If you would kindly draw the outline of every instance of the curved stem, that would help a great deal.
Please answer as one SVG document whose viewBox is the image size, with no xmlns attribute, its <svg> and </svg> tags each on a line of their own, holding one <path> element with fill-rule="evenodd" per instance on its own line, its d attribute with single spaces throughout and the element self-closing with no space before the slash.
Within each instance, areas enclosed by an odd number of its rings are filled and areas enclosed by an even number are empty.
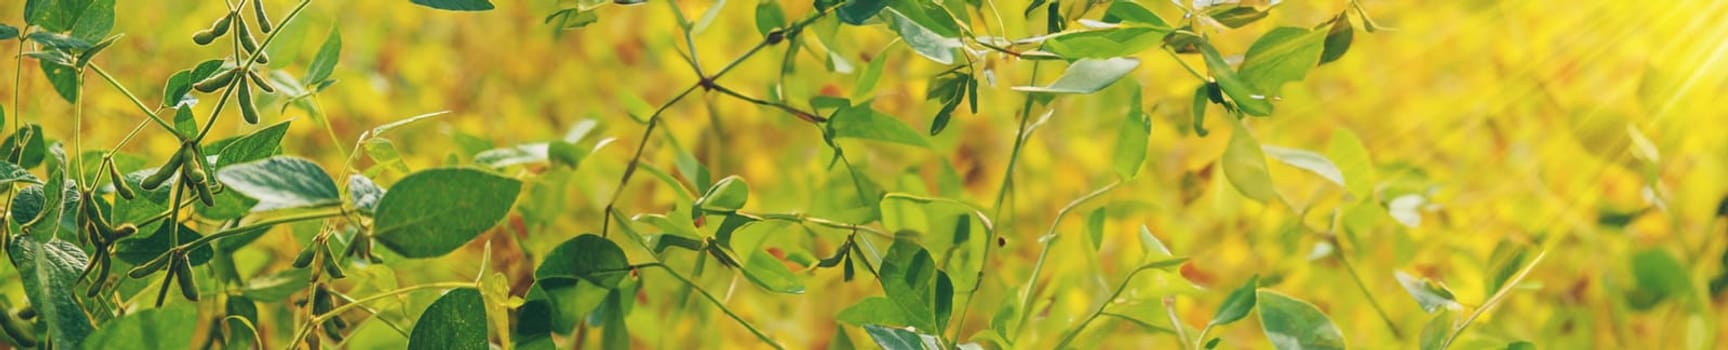
<svg viewBox="0 0 1728 350">
<path fill-rule="evenodd" d="M 1119 179 L 1101 188 L 1076 199 L 1068 204 L 1058 212 L 1045 235 L 1038 238 L 1042 245 L 1040 253 L 1030 277 L 1028 278 L 1019 311 L 1022 316 L 1015 329 L 1018 334 L 1025 334 L 1024 330 L 1030 320 L 1032 301 L 1036 294 L 1039 277 L 1057 237 L 1056 229 L 1066 215 L 1079 205 L 1094 198 L 1098 197 L 1121 184 Z"/>
<path fill-rule="evenodd" d="M 181 137 L 174 127 L 159 116 L 154 109 L 150 108 L 128 89 L 98 65 L 94 63 L 89 63 L 87 67 L 101 77 L 128 99 L 142 112 L 158 125 L 176 135 L 176 137 Z"/>
<path fill-rule="evenodd" d="M 1499 304 L 1519 282 L 1525 278 L 1545 257 L 1546 249 L 1535 256 L 1531 262 L 1509 280 L 1494 294 L 1479 307 L 1471 312 L 1462 322 L 1455 326 L 1442 344 L 1440 349 L 1447 349 L 1464 331 L 1476 319 Z"/>
<path fill-rule="evenodd" d="M 1117 286 L 1109 298 L 1105 299 L 1097 308 L 1080 323 L 1068 332 L 1058 343 L 1054 349 L 1064 349 L 1070 343 L 1093 321 L 1102 315 L 1104 311 L 1115 299 L 1119 298 L 1121 294 L 1132 280 L 1140 273 L 1155 267 L 1151 265 L 1145 265 L 1137 268 L 1129 273 L 1127 277 Z M 1205 334 L 1203 329 L 1201 334 Z"/>
<path fill-rule="evenodd" d="M 773 340 L 725 306 L 723 302 L 691 280 L 673 270 L 668 266 L 657 262 L 655 263 L 643 264 L 642 267 L 657 267 L 674 277 L 701 294 L 724 313 L 764 342 L 776 349 L 785 349 L 782 345 Z"/>
</svg>

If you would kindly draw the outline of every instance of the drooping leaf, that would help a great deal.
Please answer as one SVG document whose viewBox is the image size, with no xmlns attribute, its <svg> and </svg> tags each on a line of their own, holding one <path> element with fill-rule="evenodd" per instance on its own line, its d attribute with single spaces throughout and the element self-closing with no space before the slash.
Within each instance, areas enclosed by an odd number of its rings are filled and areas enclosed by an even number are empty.
<svg viewBox="0 0 1728 350">
<path fill-rule="evenodd" d="M 20 33 L 18 28 L 0 22 L 0 40 L 10 40 L 18 37 Z"/>
<path fill-rule="evenodd" d="M 521 189 L 521 181 L 480 170 L 461 168 L 438 168 L 413 173 L 396 183 L 380 201 L 375 216 L 373 235 L 380 244 L 409 258 L 426 258 L 444 255 L 466 244 L 485 230 L 491 228 L 508 213 Z"/>
<path fill-rule="evenodd" d="M 801 280 L 783 263 L 771 255 L 764 253 L 758 252 L 748 256 L 743 263 L 742 269 L 746 278 L 755 284 L 771 292 L 790 294 L 802 294 L 805 288 Z"/>
<path fill-rule="evenodd" d="M 1114 153 L 1113 164 L 1116 172 L 1123 180 L 1135 179 L 1145 161 L 1151 128 L 1151 121 L 1149 117 L 1140 107 L 1141 95 L 1141 87 L 1134 83 L 1131 96 L 1128 101 L 1130 107 L 1122 126 L 1118 128 L 1118 133 Z"/>
<path fill-rule="evenodd" d="M 82 349 L 92 350 L 129 348 L 144 349 L 185 349 L 190 347 L 199 323 L 186 321 L 197 319 L 197 304 L 189 303 L 181 303 L 153 309 L 146 309 L 129 313 L 122 317 L 110 320 L 94 331 L 82 344 Z"/>
<path fill-rule="evenodd" d="M 212 59 L 202 62 L 193 68 L 179 71 L 172 75 L 164 85 L 161 107 L 184 108 L 188 106 L 191 101 L 196 101 L 188 95 L 192 90 L 195 83 L 203 80 L 216 73 L 225 61 Z"/>
<path fill-rule="evenodd" d="M 1451 291 L 1443 285 L 1424 278 L 1419 278 L 1402 272 L 1398 272 L 1394 275 L 1401 285 L 1412 297 L 1425 312 L 1432 313 L 1441 308 L 1456 309 L 1461 307 Z"/>
<path fill-rule="evenodd" d="M 1265 161 L 1265 157 L 1259 144 L 1239 120 L 1231 119 L 1234 129 L 1220 164 L 1229 182 L 1241 193 L 1248 198 L 1265 203 L 1269 203 L 1278 197 L 1275 190 Z"/>
<path fill-rule="evenodd" d="M 1374 171 L 1374 165 L 1365 146 L 1355 133 L 1345 128 L 1338 128 L 1333 133 L 1327 153 L 1336 163 L 1343 178 L 1350 180 L 1345 184 L 1352 195 L 1358 198 L 1368 198 L 1372 193 L 1377 180 Z"/>
<path fill-rule="evenodd" d="M 1313 173 L 1341 187 L 1347 187 L 1346 177 L 1342 173 L 1338 166 L 1325 156 L 1315 152 L 1304 150 L 1267 145 L 1263 145 L 1262 150 L 1268 155 L 1281 162 Z"/>
<path fill-rule="evenodd" d="M 880 270 L 881 285 L 888 298 L 895 302 L 906 316 L 910 326 L 920 330 L 933 331 L 940 331 L 935 308 L 936 302 L 934 292 L 936 272 L 936 265 L 929 252 L 915 242 L 908 239 L 896 239 L 886 256 L 882 258 Z"/>
<path fill-rule="evenodd" d="M 428 307 L 414 326 L 407 345 L 407 349 L 441 349 L 484 350 L 488 349 L 488 331 L 483 296 L 476 288 L 458 288 L 448 292 Z"/>
<path fill-rule="evenodd" d="M 279 153 L 281 142 L 289 127 L 289 121 L 283 121 L 225 143 L 219 148 L 218 157 L 214 165 L 219 170 L 231 165 L 256 161 L 268 158 Z"/>
<path fill-rule="evenodd" d="M 306 85 L 315 85 L 327 80 L 332 73 L 341 56 L 342 41 L 339 30 L 333 28 L 309 64 L 305 76 L 302 80 Z"/>
<path fill-rule="evenodd" d="M 874 325 L 865 325 L 866 332 L 883 350 L 931 350 L 940 348 L 939 341 L 933 336 L 921 334 L 910 330 Z"/>
<path fill-rule="evenodd" d="M 899 307 L 896 302 L 886 297 L 876 296 L 865 298 L 848 307 L 840 312 L 836 319 L 841 322 L 858 326 L 877 325 L 908 326 L 911 322 Z"/>
<path fill-rule="evenodd" d="M 251 209 L 255 212 L 283 209 L 315 207 L 340 203 L 340 195 L 335 183 L 324 170 L 312 161 L 292 156 L 278 156 L 250 162 L 231 165 L 220 169 L 217 175 L 222 184 L 260 202 Z"/>
<path fill-rule="evenodd" d="M 1419 336 L 1419 349 L 1424 350 L 1441 350 L 1445 349 L 1446 338 L 1451 334 L 1457 313 L 1451 309 L 1440 309 L 1438 313 L 1434 313 L 1430 320 L 1426 323 Z"/>
<path fill-rule="evenodd" d="M 1261 325 L 1269 341 L 1279 350 L 1306 350 L 1343 349 L 1347 347 L 1344 337 L 1339 330 L 1327 316 L 1312 304 L 1269 290 L 1260 290 L 1258 294 Z"/>
<path fill-rule="evenodd" d="M 1208 325 L 1222 325 L 1231 323 L 1246 317 L 1257 303 L 1258 276 L 1257 274 L 1250 277 L 1244 285 L 1232 291 L 1226 298 Z"/>
<path fill-rule="evenodd" d="M 855 25 L 862 25 L 871 18 L 884 9 L 889 5 L 890 0 L 854 0 L 844 2 L 840 7 L 835 10 L 838 18 L 845 23 Z"/>
<path fill-rule="evenodd" d="M 1155 47 L 1161 43 L 1164 36 L 1170 31 L 1166 28 L 1141 26 L 1122 26 L 1109 28 L 1065 32 L 1045 38 L 1045 50 L 1067 59 L 1104 59 L 1116 57 L 1131 56 Z"/>
<path fill-rule="evenodd" d="M 747 203 L 749 196 L 749 185 L 740 177 L 734 175 L 719 180 L 701 197 L 694 202 L 696 206 L 708 211 L 726 213 L 739 210 Z"/>
<path fill-rule="evenodd" d="M 412 3 L 423 6 L 437 9 L 453 11 L 485 11 L 494 9 L 493 4 L 488 0 L 411 0 Z"/>
<path fill-rule="evenodd" d="M 43 133 L 40 124 L 26 124 L 7 137 L 4 141 L 0 141 L 0 157 L 6 157 L 12 162 L 25 169 L 35 168 L 44 161 L 47 149 L 45 140 L 47 135 Z M 16 153 L 18 158 L 10 158 Z M 22 150 L 17 149 L 21 143 Z"/>
<path fill-rule="evenodd" d="M 13 237 L 8 246 L 8 256 L 18 272 L 26 296 L 37 315 L 37 321 L 44 330 L 46 341 L 56 348 L 79 349 L 81 344 L 93 331 L 94 327 L 73 293 L 69 293 L 74 287 L 81 272 L 89 261 L 86 255 L 76 244 L 51 237 L 42 240 L 32 237 Z"/>
<path fill-rule="evenodd" d="M 41 180 L 27 170 L 15 164 L 6 161 L 0 160 L 0 186 L 6 186 L 18 182 L 41 184 Z"/>
<path fill-rule="evenodd" d="M 947 65 L 954 63 L 956 50 L 962 46 L 960 41 L 956 38 L 944 35 L 913 20 L 897 10 L 890 9 L 888 11 L 892 26 L 903 40 L 918 54 L 940 64 Z"/>
<path fill-rule="evenodd" d="M 1324 47 L 1327 31 L 1287 27 L 1281 27 L 1271 31 L 1261 37 L 1248 49 L 1239 72 L 1240 77 L 1245 80 L 1260 93 L 1275 96 L 1281 95 L 1281 86 L 1288 82 L 1302 80 L 1310 69 L 1317 65 Z"/>
<path fill-rule="evenodd" d="M 1237 73 L 1210 44 L 1202 42 L 1198 47 L 1213 79 L 1221 90 L 1231 98 L 1235 105 L 1248 115 L 1259 116 L 1266 116 L 1272 113 L 1273 108 L 1267 97 L 1239 77 Z"/>
<path fill-rule="evenodd" d="M 78 72 L 71 67 L 44 60 L 39 63 L 40 68 L 55 90 L 63 99 L 69 103 L 77 103 L 77 97 L 79 86 Z"/>
<path fill-rule="evenodd" d="M 924 137 L 900 120 L 892 116 L 878 112 L 866 106 L 850 106 L 840 108 L 828 122 L 828 127 L 832 130 L 831 134 L 836 138 L 853 138 L 887 142 L 927 148 L 928 144 Z"/>
<path fill-rule="evenodd" d="M 1684 264 L 1661 248 L 1657 247 L 1640 252 L 1632 257 L 1631 266 L 1635 283 L 1634 288 L 1627 292 L 1627 302 L 1636 310 L 1647 310 L 1668 299 L 1690 298 L 1692 294 L 1692 283 Z"/>
<path fill-rule="evenodd" d="M 349 178 L 348 186 L 349 196 L 349 200 L 355 209 L 363 213 L 369 214 L 375 212 L 378 204 L 386 192 L 368 177 L 360 174 L 352 174 Z"/>
<path fill-rule="evenodd" d="M 1082 59 L 1074 61 L 1057 80 L 1046 86 L 1019 86 L 1012 88 L 1016 91 L 1036 93 L 1061 94 L 1088 94 L 1101 90 L 1125 76 L 1139 65 L 1139 60 L 1134 58 L 1117 57 L 1105 59 Z"/>
<path fill-rule="evenodd" d="M 180 223 L 177 227 L 163 224 L 155 226 L 156 230 L 146 233 L 142 232 L 135 236 L 115 242 L 113 257 L 128 264 L 135 265 L 143 264 L 180 245 L 189 243 L 204 236 L 190 227 Z M 203 265 L 213 257 L 214 251 L 208 244 L 194 248 L 186 254 L 189 262 L 193 265 Z M 177 236 L 178 241 L 170 241 L 171 236 Z M 170 235 L 169 229 L 176 229 L 174 233 Z"/>
<path fill-rule="evenodd" d="M 1262 6 L 1250 4 L 1226 4 L 1210 7 L 1204 10 L 1207 16 L 1221 24 L 1229 28 L 1239 28 L 1259 20 L 1268 16 L 1270 8 L 1267 6 Z"/>
<path fill-rule="evenodd" d="M 1327 33 L 1324 42 L 1324 47 L 1319 64 L 1326 64 L 1340 59 L 1349 49 L 1353 41 L 1354 27 L 1350 21 L 1349 16 L 1345 13 L 1341 13 L 1331 21 L 1323 25 Z"/>
<path fill-rule="evenodd" d="M 756 28 L 761 35 L 766 36 L 775 29 L 785 28 L 786 24 L 786 18 L 783 10 L 778 2 L 770 1 L 758 2 L 755 13 L 755 22 Z M 719 8 L 718 6 L 713 8 Z"/>
<path fill-rule="evenodd" d="M 607 288 L 614 288 L 631 271 L 624 251 L 614 243 L 601 236 L 590 234 L 582 234 L 555 247 L 535 270 L 534 278 L 542 283 L 549 281 L 562 281 L 567 284 L 576 278 Z M 555 284 L 559 282 L 549 282 Z"/>
</svg>

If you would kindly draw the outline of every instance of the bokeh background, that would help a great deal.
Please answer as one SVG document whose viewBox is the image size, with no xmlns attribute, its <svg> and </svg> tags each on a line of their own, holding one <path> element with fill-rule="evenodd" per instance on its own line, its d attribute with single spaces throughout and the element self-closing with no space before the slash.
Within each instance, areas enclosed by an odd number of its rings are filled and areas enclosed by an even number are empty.
<svg viewBox="0 0 1728 350">
<path fill-rule="evenodd" d="M 1007 209 L 995 219 L 1007 245 L 991 263 L 962 335 L 984 332 L 1000 305 L 1017 302 L 1046 231 L 1063 205 L 1116 179 L 1110 167 L 1114 136 L 1129 105 L 1139 103 L 1154 115 L 1149 161 L 1141 176 L 1082 206 L 1053 229 L 1063 235 L 1040 284 L 1039 316 L 1020 338 L 1022 348 L 1048 348 L 1141 259 L 1137 232 L 1142 225 L 1190 263 L 1175 273 L 1137 280 L 1125 298 L 1148 301 L 1153 324 L 1170 326 L 1157 299 L 1169 292 L 1186 327 L 1203 327 L 1227 292 L 1254 274 L 1276 277 L 1267 287 L 1313 302 L 1330 315 L 1355 348 L 1411 348 L 1428 317 L 1398 284 L 1397 271 L 1449 285 L 1463 305 L 1473 308 L 1487 298 L 1491 254 L 1503 241 L 1547 250 L 1547 257 L 1501 306 L 1470 327 L 1462 348 L 1489 348 L 1524 339 L 1546 348 L 1723 348 L 1722 298 L 1706 286 L 1720 274 L 1728 229 L 1716 207 L 1728 190 L 1728 116 L 1721 104 L 1728 90 L 1728 1 L 1362 1 L 1368 12 L 1391 31 L 1357 34 L 1348 54 L 1288 86 L 1274 116 L 1247 122 L 1262 144 L 1321 151 L 1341 129 L 1358 134 L 1372 155 L 1379 203 L 1412 194 L 1421 201 L 1375 215 L 1341 247 L 1325 244 L 1333 214 L 1345 208 L 1343 190 L 1312 174 L 1273 161 L 1272 178 L 1289 205 L 1263 205 L 1240 196 L 1214 168 L 1231 133 L 1214 105 L 1208 138 L 1192 133 L 1189 102 L 1197 81 L 1163 52 L 1147 52 L 1131 77 L 1144 87 L 1144 100 L 1132 101 L 1123 83 L 1097 94 L 1055 100 L 1049 120 L 1026 144 Z M 267 121 L 294 120 L 284 150 L 337 167 L 369 128 L 413 115 L 448 110 L 451 114 L 399 131 L 389 137 L 411 170 L 470 161 L 475 150 L 560 139 L 577 124 L 596 122 L 595 137 L 616 139 L 583 163 L 567 186 L 530 188 L 542 197 L 518 203 L 519 211 L 553 212 L 533 219 L 514 214 L 508 225 L 489 235 L 493 267 L 524 288 L 539 255 L 576 233 L 600 231 L 602 211 L 644 128 L 628 112 L 666 100 L 697 78 L 680 57 L 682 38 L 664 2 L 600 8 L 597 24 L 559 33 L 541 20 L 568 2 L 500 1 L 492 12 L 458 13 L 427 10 L 401 1 L 315 1 L 271 46 L 271 68 L 299 77 L 330 30 L 340 30 L 344 46 L 333 86 L 316 97 L 330 129 L 301 109 L 265 106 Z M 818 212 L 834 196 L 848 195 L 817 130 L 783 113 L 708 93 L 671 106 L 643 161 L 674 169 L 673 139 L 719 176 L 737 174 L 751 183 L 750 209 L 763 212 Z M 1031 63 L 997 58 L 995 84 L 982 88 L 978 113 L 962 110 L 929 149 L 855 141 L 841 142 L 861 172 L 887 191 L 950 196 L 989 208 L 1001 184 L 1023 97 L 1007 88 L 1027 84 Z M 162 82 L 174 72 L 226 54 L 223 48 L 194 46 L 189 37 L 226 9 L 217 1 L 120 1 L 115 32 L 127 34 L 96 62 L 148 101 L 159 99 Z M 803 272 L 808 291 L 794 296 L 766 293 L 727 271 L 711 270 L 698 280 L 750 321 L 792 348 L 820 348 L 836 341 L 837 312 L 880 289 L 867 279 L 844 283 L 833 269 Z M 143 117 L 127 100 L 91 76 L 83 126 L 74 130 L 70 111 L 31 62 L 23 65 L 21 85 L 0 84 L 0 104 L 64 141 L 77 129 L 87 149 L 112 145 Z M 929 78 L 947 68 L 912 54 L 882 25 L 843 28 L 831 49 L 859 69 L 872 59 L 889 59 L 873 105 L 922 131 L 939 106 L 923 101 Z M 638 348 L 756 348 L 755 338 L 703 303 L 677 308 L 669 278 L 646 288 L 629 322 Z M 798 53 L 795 72 L 781 76 L 783 48 L 750 59 L 720 83 L 755 96 L 768 96 L 777 82 L 781 98 L 799 105 L 813 95 L 849 95 L 857 74 L 829 72 L 815 52 Z M 694 36 L 695 55 L 705 68 L 720 67 L 757 42 L 753 1 L 685 1 L 677 6 L 691 19 L 724 5 L 712 25 Z M 1259 34 L 1278 26 L 1313 26 L 1346 9 L 1346 1 L 1286 1 L 1261 22 L 1215 35 L 1221 51 L 1240 54 Z M 486 245 L 478 242 L 450 257 L 388 264 L 393 273 L 362 273 L 357 280 L 389 278 L 399 285 L 473 278 Z M 1647 308 L 1629 303 L 1644 277 L 1632 270 L 1632 257 L 1651 250 L 1669 254 L 1685 267 L 1662 275 L 1686 280 L 1692 292 Z M 1174 336 L 1112 320 L 1095 323 L 1082 345 L 1101 348 L 1175 347 Z M 639 175 L 620 200 L 625 214 L 670 212 L 673 194 L 659 182 Z M 253 274 L 299 250 L 292 235 L 272 235 L 248 250 Z M 1020 38 L 1042 32 L 1042 20 L 1021 18 L 1024 1 L 999 1 L 1004 32 Z M 1254 321 L 1215 329 L 1227 348 L 1269 348 Z M 1102 248 L 1095 254 L 1082 243 L 1083 214 L 1098 208 L 1108 213 Z M 372 349 L 402 342 L 400 333 L 368 323 L 349 346 Z M 172 139 L 147 133 L 127 151 L 159 157 L 173 149 Z M 784 238 L 821 256 L 838 244 L 834 239 Z M 0 22 L 21 23 L 22 1 L 0 5 Z M 1173 22 L 1180 13 L 1162 0 L 1141 2 Z M 214 131 L 219 136 L 252 128 L 227 117 Z M 809 2 L 783 2 L 789 19 L 810 13 Z M 1332 254 L 1348 256 L 1371 299 Z M 962 187 L 938 186 L 950 167 Z M 284 14 L 293 2 L 270 0 L 272 14 Z M 867 339 L 857 327 L 844 326 L 853 342 Z M 386 184 L 404 172 L 382 171 L 376 175 Z M 541 169 L 512 169 L 529 180 Z M 647 252 L 631 249 L 633 260 L 651 259 Z M 1045 64 L 1045 82 L 1061 65 Z M 20 73 L 7 66 L 0 80 Z M 689 267 L 686 255 L 669 261 Z"/>
</svg>

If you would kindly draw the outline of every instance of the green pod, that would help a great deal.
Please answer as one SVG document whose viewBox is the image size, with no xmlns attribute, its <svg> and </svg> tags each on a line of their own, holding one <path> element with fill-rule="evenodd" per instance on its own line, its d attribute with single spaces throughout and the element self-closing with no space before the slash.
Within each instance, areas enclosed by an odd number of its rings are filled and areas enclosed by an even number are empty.
<svg viewBox="0 0 1728 350">
<path fill-rule="evenodd" d="M 199 292 L 192 274 L 190 264 L 187 258 L 183 256 L 176 256 L 173 260 L 175 279 L 183 296 L 190 301 L 199 301 Z"/>
<path fill-rule="evenodd" d="M 124 176 L 113 162 L 111 158 L 105 161 L 109 170 L 109 174 L 117 195 L 126 200 L 131 200 L 135 198 L 135 193 L 126 182 Z"/>
<path fill-rule="evenodd" d="M 236 16 L 232 11 L 222 17 L 212 24 L 212 26 L 207 29 L 217 36 L 225 35 L 228 31 Z"/>
<path fill-rule="evenodd" d="M 257 108 L 252 97 L 251 90 L 249 84 L 243 79 L 239 88 L 238 95 L 238 101 L 242 116 L 245 122 L 252 125 L 259 124 L 259 117 Z"/>
<path fill-rule="evenodd" d="M 215 201 L 214 196 L 208 184 L 198 183 L 189 181 L 188 186 L 193 188 L 198 198 L 207 208 L 215 205 Z"/>
<path fill-rule="evenodd" d="M 106 284 L 107 276 L 110 272 L 111 264 L 108 258 L 101 258 L 106 255 L 97 255 L 97 257 L 93 262 L 97 264 L 98 268 L 91 285 L 86 294 L 86 298 L 95 298 Z"/>
<path fill-rule="evenodd" d="M 197 145 L 191 143 L 187 143 L 181 147 L 181 157 L 185 159 L 182 163 L 182 171 L 192 184 L 205 184 L 207 180 L 208 175 L 203 168 L 203 162 L 197 150 Z"/>
<path fill-rule="evenodd" d="M 247 72 L 252 82 L 256 84 L 260 90 L 266 93 L 276 93 L 276 88 L 259 74 L 254 71 L 249 71 Z"/>
<path fill-rule="evenodd" d="M 292 263 L 293 268 L 305 268 L 309 266 L 314 258 L 317 251 L 314 246 L 308 246 L 300 251 Z"/>
<path fill-rule="evenodd" d="M 131 223 L 122 223 L 122 224 L 115 226 L 113 232 L 115 240 L 122 239 L 137 233 L 138 227 Z"/>
<path fill-rule="evenodd" d="M 134 279 L 143 278 L 165 267 L 169 261 L 169 255 L 164 255 L 136 266 L 128 271 L 127 276 Z"/>
<path fill-rule="evenodd" d="M 247 26 L 246 22 L 242 20 L 238 25 L 239 27 L 236 34 L 243 49 L 248 53 L 254 53 L 258 52 L 258 45 Z"/>
<path fill-rule="evenodd" d="M 240 68 L 234 67 L 220 72 L 194 84 L 194 89 L 201 92 L 210 93 L 227 86 L 231 84 L 240 71 Z"/>
<path fill-rule="evenodd" d="M 266 12 L 261 0 L 253 0 L 255 19 L 258 21 L 261 33 L 268 33 L 272 31 L 272 25 Z"/>
<path fill-rule="evenodd" d="M 216 34 L 208 29 L 196 31 L 192 38 L 195 44 L 202 46 L 208 45 L 214 41 L 217 37 Z"/>
<path fill-rule="evenodd" d="M 36 346 L 38 342 L 35 334 L 29 330 L 29 325 L 21 319 L 21 316 L 16 316 L 10 313 L 0 312 L 0 330 L 3 330 L 19 347 L 28 348 Z"/>
</svg>

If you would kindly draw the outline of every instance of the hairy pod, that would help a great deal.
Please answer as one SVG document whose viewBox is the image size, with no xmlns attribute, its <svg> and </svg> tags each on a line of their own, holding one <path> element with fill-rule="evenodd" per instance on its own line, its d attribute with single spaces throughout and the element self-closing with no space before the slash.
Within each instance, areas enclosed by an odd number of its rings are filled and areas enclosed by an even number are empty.
<svg viewBox="0 0 1728 350">
<path fill-rule="evenodd" d="M 125 181 L 125 177 L 111 159 L 104 159 L 109 170 L 109 174 L 117 195 L 126 200 L 131 200 L 135 198 L 135 193 Z"/>
<path fill-rule="evenodd" d="M 199 292 L 192 274 L 190 264 L 187 257 L 178 253 L 173 260 L 175 278 L 182 294 L 187 300 L 194 301 L 199 300 Z"/>
<path fill-rule="evenodd" d="M 163 255 L 139 265 L 136 266 L 127 272 L 127 276 L 134 279 L 143 278 L 161 269 L 167 265 L 170 259 L 171 255 Z"/>
<path fill-rule="evenodd" d="M 220 72 L 194 84 L 194 89 L 201 92 L 210 93 L 227 86 L 233 82 L 241 68 L 235 67 Z"/>
<path fill-rule="evenodd" d="M 240 84 L 238 94 L 238 101 L 242 116 L 246 123 L 254 125 L 259 123 L 259 117 L 256 105 L 253 100 L 249 84 L 243 79 Z"/>
<path fill-rule="evenodd" d="M 266 93 L 276 93 L 276 88 L 259 74 L 255 71 L 249 71 L 247 73 L 253 83 L 257 85 L 260 90 Z"/>
<path fill-rule="evenodd" d="M 261 0 L 252 0 L 255 18 L 258 22 L 261 32 L 268 33 L 273 30 L 272 25 L 266 12 Z"/>
</svg>

